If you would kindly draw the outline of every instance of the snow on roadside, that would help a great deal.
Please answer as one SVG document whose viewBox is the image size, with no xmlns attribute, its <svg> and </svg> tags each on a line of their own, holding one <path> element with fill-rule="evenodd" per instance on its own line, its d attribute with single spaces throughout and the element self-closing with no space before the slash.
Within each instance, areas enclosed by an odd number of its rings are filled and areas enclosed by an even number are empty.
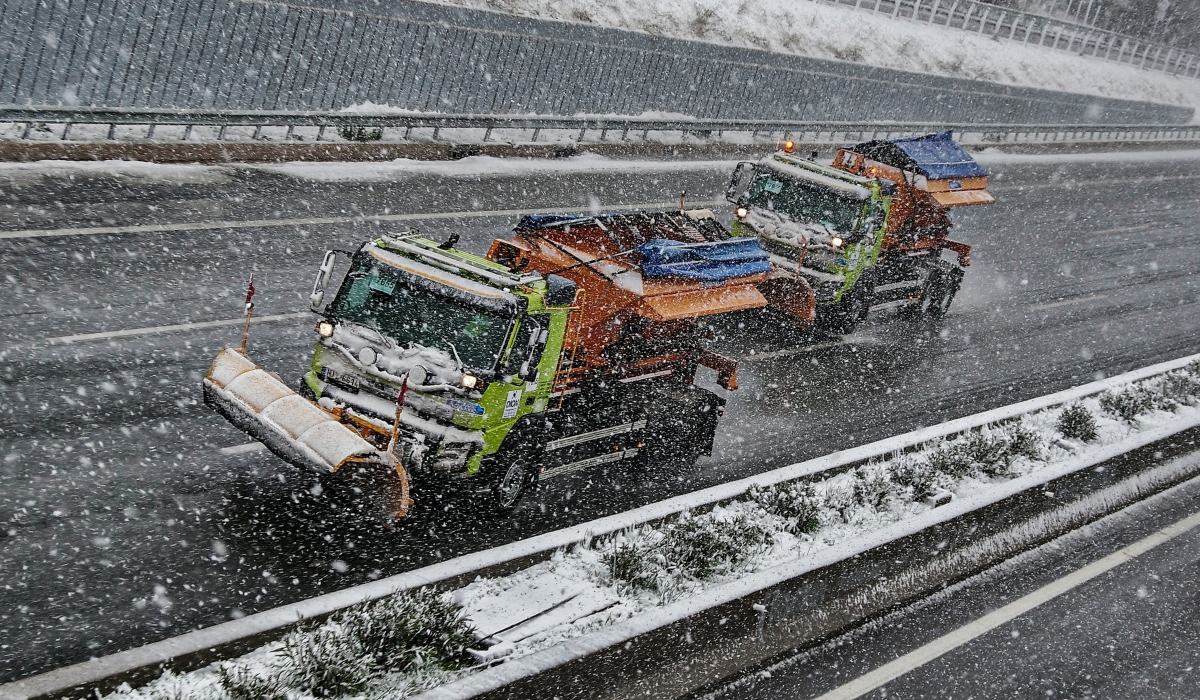
<svg viewBox="0 0 1200 700">
<path fill-rule="evenodd" d="M 654 4 L 627 0 L 439 0 L 446 4 L 537 18 L 588 23 L 670 37 L 767 50 L 824 59 L 849 61 L 896 69 L 1094 95 L 1200 107 L 1200 80 L 1184 78 L 1057 50 L 986 37 L 964 31 L 898 19 L 851 8 L 796 0 L 763 0 L 728 3 L 720 0 L 663 0 Z"/>
<path fill-rule="evenodd" d="M 423 161 L 406 159 L 378 162 L 292 162 L 277 164 L 249 164 L 242 167 L 283 174 L 296 178 L 323 181 L 381 181 L 416 175 L 429 175 L 449 177 L 478 177 L 586 172 L 623 173 L 664 172 L 706 170 L 732 170 L 735 161 L 717 160 L 702 161 L 668 160 L 630 160 L 614 159 L 594 154 L 582 154 L 560 159 L 536 158 L 501 158 L 489 156 L 473 156 L 451 161 Z"/>
<path fill-rule="evenodd" d="M 592 154 L 582 154 L 562 159 L 474 156 L 452 161 L 422 161 L 410 159 L 376 162 L 346 162 L 298 161 L 274 164 L 231 164 L 227 165 L 165 164 L 123 160 L 91 161 L 69 161 L 47 160 L 28 163 L 0 163 L 0 182 L 11 186 L 33 184 L 46 177 L 113 177 L 139 182 L 170 182 L 184 184 L 221 184 L 228 181 L 234 169 L 260 170 L 305 180 L 375 182 L 425 176 L 472 178 L 580 173 L 643 173 L 709 170 L 731 172 L 737 160 L 628 160 Z M 972 153 L 982 164 L 1080 163 L 1099 162 L 1151 162 L 1200 160 L 1200 150 L 1121 151 L 1056 154 L 1015 154 L 991 147 Z M 771 149 L 764 145 L 764 155 Z"/>
<path fill-rule="evenodd" d="M 1158 163 L 1174 161 L 1190 161 L 1200 159 L 1200 149 L 1145 151 L 1122 151 L 1079 153 L 1046 153 L 1042 154 L 1008 153 L 999 148 L 991 147 L 972 152 L 972 156 L 982 164 L 1005 165 L 1072 163 Z"/>
<path fill-rule="evenodd" d="M 1188 366 L 1061 406 L 1046 408 L 826 477 L 753 489 L 737 500 L 560 550 L 549 560 L 506 577 L 482 578 L 451 594 L 425 589 L 404 592 L 340 612 L 323 625 L 304 627 L 243 657 L 180 676 L 168 674 L 138 691 L 125 686 L 110 699 L 239 700 L 243 697 L 276 697 L 301 700 L 317 697 L 401 698 L 469 674 L 496 662 L 526 656 L 596 630 L 653 613 L 751 577 L 787 567 L 789 571 L 863 543 L 882 542 L 888 532 L 927 520 L 933 510 L 958 498 L 971 508 L 1074 465 L 1143 433 L 1152 433 L 1165 426 L 1200 423 L 1200 361 Z M 570 603 L 582 613 L 565 619 L 559 612 Z M 503 634 L 522 626 L 526 631 L 506 640 Z"/>
<path fill-rule="evenodd" d="M 85 161 L 43 160 L 26 163 L 0 162 L 0 181 L 9 184 L 25 184 L 34 183 L 44 177 L 86 177 L 103 176 L 119 178 L 137 182 L 169 182 L 181 184 L 221 184 L 228 181 L 230 172 L 226 167 L 191 164 L 165 164 L 128 160 Z"/>
</svg>

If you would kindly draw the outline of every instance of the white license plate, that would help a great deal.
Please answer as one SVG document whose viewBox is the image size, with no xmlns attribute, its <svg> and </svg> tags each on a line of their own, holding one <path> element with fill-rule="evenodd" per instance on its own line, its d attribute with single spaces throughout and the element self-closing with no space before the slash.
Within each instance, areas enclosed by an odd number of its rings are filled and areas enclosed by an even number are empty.
<svg viewBox="0 0 1200 700">
<path fill-rule="evenodd" d="M 325 381 L 357 389 L 361 387 L 359 378 L 355 376 L 342 373 L 326 368 L 325 367 L 324 374 Z"/>
</svg>

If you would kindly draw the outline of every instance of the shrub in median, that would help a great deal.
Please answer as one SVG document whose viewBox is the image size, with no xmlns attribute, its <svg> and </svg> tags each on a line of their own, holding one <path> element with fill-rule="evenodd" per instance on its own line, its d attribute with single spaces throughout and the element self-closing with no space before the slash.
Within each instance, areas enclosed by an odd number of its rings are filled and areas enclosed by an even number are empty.
<svg viewBox="0 0 1200 700">
<path fill-rule="evenodd" d="M 400 593 L 375 601 L 352 606 L 330 617 L 323 625 L 302 627 L 283 638 L 280 654 L 286 661 L 285 677 L 289 684 L 319 697 L 332 697 L 358 693 L 383 674 L 432 666 L 451 670 L 459 668 L 465 663 L 464 651 L 474 640 L 472 629 L 461 619 L 461 611 L 433 588 Z"/>
<path fill-rule="evenodd" d="M 1180 405 L 1196 405 L 1200 396 L 1200 374 L 1194 375 L 1187 371 L 1179 371 L 1166 374 L 1156 388 L 1159 395 L 1159 407 L 1168 410 L 1177 410 Z"/>
<path fill-rule="evenodd" d="M 894 459 L 891 471 L 891 479 L 898 487 L 911 489 L 911 497 L 915 502 L 933 494 L 937 471 L 926 461 L 917 459 L 909 455 L 898 455 Z"/>
<path fill-rule="evenodd" d="M 1100 406 L 1105 413 L 1127 422 L 1132 422 L 1139 416 L 1156 408 L 1155 396 L 1149 389 L 1139 386 L 1131 386 L 1120 390 L 1110 390 L 1103 393 L 1100 397 Z"/>
<path fill-rule="evenodd" d="M 940 446 L 930 452 L 926 456 L 926 462 L 932 470 L 956 480 L 964 477 L 971 473 L 973 465 L 971 459 L 962 443 L 953 443 Z"/>
<path fill-rule="evenodd" d="M 1068 438 L 1088 443 L 1098 438 L 1098 430 L 1095 418 L 1087 408 L 1077 402 L 1064 408 L 1058 419 L 1056 427 L 1059 433 Z"/>
<path fill-rule="evenodd" d="M 727 570 L 751 556 L 766 543 L 769 534 L 757 524 L 740 515 L 727 518 L 719 518 L 712 515 L 701 517 L 686 515 L 670 525 L 666 530 L 661 544 L 661 550 L 668 564 L 677 568 L 680 572 L 697 579 L 705 579 Z"/>
<path fill-rule="evenodd" d="M 600 561 L 605 568 L 612 582 L 620 582 L 637 589 L 655 590 L 657 582 L 657 570 L 655 553 L 648 545 L 635 541 L 623 541 L 619 543 L 614 539 L 608 548 L 600 554 Z"/>
<path fill-rule="evenodd" d="M 382 139 L 383 132 L 382 128 L 369 129 L 359 126 L 343 126 L 338 128 L 338 134 L 345 140 L 349 141 L 366 142 L 377 141 Z"/>
<path fill-rule="evenodd" d="M 798 483 L 794 482 L 774 485 L 765 488 L 753 487 L 749 493 L 750 499 L 765 511 L 787 521 L 787 531 L 794 533 L 811 533 L 820 527 L 819 517 L 821 502 L 812 483 Z"/>
<path fill-rule="evenodd" d="M 886 467 L 875 465 L 868 465 L 855 470 L 851 490 L 853 501 L 858 505 L 867 507 L 877 510 L 886 510 L 893 496 L 893 485 L 889 479 Z"/>
<path fill-rule="evenodd" d="M 218 665 L 216 669 L 219 684 L 231 700 L 287 700 L 287 689 L 278 677 L 260 675 L 253 670 L 236 662 L 226 662 Z"/>
</svg>

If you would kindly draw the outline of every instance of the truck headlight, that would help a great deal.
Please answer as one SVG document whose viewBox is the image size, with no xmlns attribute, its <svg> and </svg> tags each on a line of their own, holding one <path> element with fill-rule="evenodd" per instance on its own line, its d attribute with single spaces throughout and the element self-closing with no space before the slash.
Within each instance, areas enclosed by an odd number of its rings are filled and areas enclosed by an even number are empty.
<svg viewBox="0 0 1200 700">
<path fill-rule="evenodd" d="M 842 247 L 844 240 L 839 237 L 835 236 L 830 239 L 830 244 L 834 247 Z"/>
<path fill-rule="evenodd" d="M 318 322 L 317 329 L 316 329 L 320 336 L 327 338 L 332 337 L 334 330 L 334 326 L 331 322 L 325 321 Z"/>
<path fill-rule="evenodd" d="M 745 219 L 748 215 L 748 209 L 745 207 L 738 207 L 735 212 L 736 216 L 740 219 Z"/>
<path fill-rule="evenodd" d="M 465 388 L 471 389 L 476 387 L 478 384 L 478 377 L 470 374 L 464 374 L 461 379 L 460 383 Z"/>
</svg>

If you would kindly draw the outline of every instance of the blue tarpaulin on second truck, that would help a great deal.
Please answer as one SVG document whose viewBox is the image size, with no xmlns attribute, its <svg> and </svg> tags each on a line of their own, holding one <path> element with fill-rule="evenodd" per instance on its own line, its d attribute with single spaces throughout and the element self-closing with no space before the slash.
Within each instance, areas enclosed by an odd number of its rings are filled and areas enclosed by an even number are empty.
<svg viewBox="0 0 1200 700">
<path fill-rule="evenodd" d="M 874 160 L 906 170 L 917 172 L 929 179 L 938 179 L 986 177 L 988 173 L 952 138 L 952 130 L 935 134 L 860 143 L 853 147 L 854 151 Z"/>
<path fill-rule="evenodd" d="M 771 266 L 768 256 L 755 238 L 737 238 L 723 241 L 707 243 L 686 243 L 664 239 L 653 239 L 639 246 L 637 250 L 642 256 L 640 267 L 644 278 L 672 277 L 693 279 L 714 283 L 745 276 L 770 272 Z"/>
</svg>

